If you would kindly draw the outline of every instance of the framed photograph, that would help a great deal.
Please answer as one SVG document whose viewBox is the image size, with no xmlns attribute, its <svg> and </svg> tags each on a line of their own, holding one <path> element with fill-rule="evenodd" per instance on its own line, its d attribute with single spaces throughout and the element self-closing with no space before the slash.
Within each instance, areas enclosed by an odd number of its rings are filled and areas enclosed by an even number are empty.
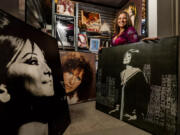
<svg viewBox="0 0 180 135">
<path fill-rule="evenodd" d="M 92 38 L 90 40 L 90 46 L 89 50 L 93 52 L 98 52 L 100 45 L 100 39 Z"/>
<path fill-rule="evenodd" d="M 101 24 L 101 20 L 100 15 L 99 13 L 91 12 L 86 11 L 82 10 L 81 11 L 81 17 L 82 25 L 85 25 L 87 31 L 94 32 L 99 32 Z"/>
</svg>

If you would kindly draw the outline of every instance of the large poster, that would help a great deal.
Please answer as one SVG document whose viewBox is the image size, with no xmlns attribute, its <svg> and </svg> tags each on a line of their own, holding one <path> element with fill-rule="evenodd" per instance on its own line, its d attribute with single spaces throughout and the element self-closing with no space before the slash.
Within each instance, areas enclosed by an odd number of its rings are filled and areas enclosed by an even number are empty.
<svg viewBox="0 0 180 135">
<path fill-rule="evenodd" d="M 0 112 L 1 116 L 0 125 L 0 135 L 25 135 L 29 134 L 34 135 L 40 135 L 44 134 L 49 135 L 53 135 L 62 134 L 70 122 L 68 106 L 63 86 L 59 83 L 62 79 L 61 64 L 59 60 L 59 55 L 57 41 L 53 38 L 36 29 L 13 17 L 9 15 L 2 11 L 0 11 L 0 80 Z"/>
<path fill-rule="evenodd" d="M 148 43 L 142 42 L 126 45 L 103 49 L 99 59 L 99 64 L 97 82 L 97 88 L 96 99 L 97 101 L 96 108 L 110 115 L 153 133 L 153 135 L 175 135 L 177 130 L 177 107 L 180 107 L 177 103 L 178 98 L 177 93 L 177 53 L 178 37 L 171 37 L 162 39 L 153 42 L 149 41 Z"/>
<path fill-rule="evenodd" d="M 91 53 L 76 52 L 70 51 L 61 51 L 60 53 L 62 65 L 63 72 L 63 76 L 64 80 L 62 83 L 64 86 L 66 91 L 68 102 L 69 104 L 73 104 L 91 100 L 93 100 L 95 99 L 96 89 L 96 78 L 95 59 L 95 54 Z"/>
<path fill-rule="evenodd" d="M 73 47 L 74 45 L 74 17 L 68 16 L 56 15 L 56 39 L 57 37 L 59 47 L 64 47 L 62 46 L 68 47 L 66 46 L 70 47 Z"/>
</svg>

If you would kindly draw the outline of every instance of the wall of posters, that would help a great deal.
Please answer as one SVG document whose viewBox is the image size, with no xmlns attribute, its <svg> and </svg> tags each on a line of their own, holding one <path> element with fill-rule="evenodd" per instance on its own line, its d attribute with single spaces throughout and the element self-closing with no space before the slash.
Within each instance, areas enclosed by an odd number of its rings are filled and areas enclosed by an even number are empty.
<svg viewBox="0 0 180 135">
<path fill-rule="evenodd" d="M 68 99 L 68 103 L 71 104 L 79 103 L 81 102 L 90 100 L 95 99 L 96 87 L 95 89 L 96 82 L 96 78 L 95 59 L 95 54 L 91 53 L 87 53 L 70 51 L 60 51 L 61 60 L 62 64 L 63 74 L 64 81 L 61 83 L 64 85 Z"/>
<path fill-rule="evenodd" d="M 84 11 L 85 10 L 81 10 L 81 17 L 82 25 L 84 25 L 87 31 L 94 32 L 99 32 L 101 24 L 101 20 L 100 15 L 99 13 Z"/>
<path fill-rule="evenodd" d="M 58 15 L 56 15 L 56 28 L 55 26 L 56 32 L 56 38 L 58 41 L 58 42 L 59 47 L 68 46 L 72 46 L 70 47 L 74 46 L 74 19 L 73 17 L 69 17 Z"/>
<path fill-rule="evenodd" d="M 177 57 L 178 41 L 178 37 L 169 37 L 157 41 L 142 42 L 109 48 L 103 49 L 99 57 L 97 83 L 97 88 L 96 99 L 97 101 L 96 108 L 106 113 L 119 119 L 134 125 L 150 132 L 154 135 L 175 135 L 177 131 L 177 110 L 180 106 L 177 102 L 179 97 L 177 95 L 178 92 L 177 87 Z"/>
<path fill-rule="evenodd" d="M 5 135 L 20 135 L 28 133 L 33 134 L 42 134 L 53 135 L 62 134 L 70 122 L 69 111 L 64 89 L 62 85 L 59 83 L 62 79 L 61 62 L 60 64 L 58 50 L 57 41 L 53 38 L 15 18 L 4 12 L 0 10 L 0 69 L 0 113 L 3 117 L 1 118 L 0 125 L 0 134 Z"/>
</svg>

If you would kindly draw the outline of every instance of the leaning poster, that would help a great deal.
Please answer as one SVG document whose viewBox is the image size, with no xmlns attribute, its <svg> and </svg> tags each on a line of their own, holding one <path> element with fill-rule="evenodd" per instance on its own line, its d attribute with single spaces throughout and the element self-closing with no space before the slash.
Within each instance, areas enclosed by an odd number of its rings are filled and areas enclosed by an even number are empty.
<svg viewBox="0 0 180 135">
<path fill-rule="evenodd" d="M 0 122 L 0 135 L 15 135 L 30 134 L 34 135 L 36 134 L 40 135 L 44 134 L 49 135 L 54 135 L 63 134 L 70 122 L 69 111 L 66 97 L 64 88 L 60 83 L 63 77 L 62 78 L 61 64 L 59 58 L 59 54 L 57 42 L 55 39 L 25 23 L 4 12 L 0 10 L 0 79 L 0 115 L 2 116 Z"/>
<path fill-rule="evenodd" d="M 169 37 L 167 38 L 163 38 L 157 41 L 140 42 L 131 44 L 108 48 L 103 49 L 101 54 L 99 56 L 99 63 L 97 79 L 96 108 L 110 115 L 133 125 L 150 132 L 154 135 L 178 135 L 179 116 L 178 89 L 178 52 L 179 44 L 178 46 L 179 38 L 177 37 Z"/>
</svg>

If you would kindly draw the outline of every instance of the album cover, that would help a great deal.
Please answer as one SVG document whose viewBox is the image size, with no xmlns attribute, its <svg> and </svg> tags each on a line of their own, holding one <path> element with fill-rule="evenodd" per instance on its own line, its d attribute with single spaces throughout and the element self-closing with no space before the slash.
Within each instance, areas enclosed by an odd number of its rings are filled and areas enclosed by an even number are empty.
<svg viewBox="0 0 180 135">
<path fill-rule="evenodd" d="M 0 124 L 0 135 L 26 135 L 27 132 L 33 135 L 37 134 L 39 135 L 43 134 L 52 135 L 63 134 L 70 122 L 69 111 L 66 97 L 64 87 L 59 83 L 63 78 L 61 64 L 59 60 L 59 55 L 57 41 L 53 38 L 42 32 L 6 13 L 0 10 L 0 68 L 0 113 L 3 117 L 1 117 Z"/>
<path fill-rule="evenodd" d="M 81 48 L 88 48 L 88 38 L 86 32 L 82 32 L 78 34 L 78 47 Z"/>
<path fill-rule="evenodd" d="M 68 46 L 73 47 L 74 45 L 74 19 L 73 17 L 69 17 L 58 15 L 56 15 L 56 28 L 55 26 L 56 32 L 56 38 L 58 41 L 58 45 L 59 47 Z"/>
<path fill-rule="evenodd" d="M 94 100 L 95 100 L 96 88 L 96 76 L 95 57 L 96 57 L 95 54 L 91 53 L 80 52 L 68 51 L 60 51 L 61 60 L 63 72 L 63 77 L 64 81 L 62 83 L 66 91 L 66 93 L 68 101 L 69 104 L 73 104 L 87 101 Z"/>
<path fill-rule="evenodd" d="M 60 0 L 60 2 L 57 2 L 56 5 L 56 12 L 61 15 L 74 16 L 74 2 L 73 2 L 70 0 Z"/>
<path fill-rule="evenodd" d="M 178 37 L 169 37 L 168 38 L 164 38 L 155 41 L 141 42 L 103 49 L 101 54 L 99 54 L 98 72 L 97 79 L 96 106 L 97 109 L 102 111 L 112 116 L 138 127 L 150 132 L 154 135 L 177 135 L 178 131 L 179 117 L 179 94 L 177 81 L 178 79 L 178 54 L 179 44 Z"/>
</svg>

